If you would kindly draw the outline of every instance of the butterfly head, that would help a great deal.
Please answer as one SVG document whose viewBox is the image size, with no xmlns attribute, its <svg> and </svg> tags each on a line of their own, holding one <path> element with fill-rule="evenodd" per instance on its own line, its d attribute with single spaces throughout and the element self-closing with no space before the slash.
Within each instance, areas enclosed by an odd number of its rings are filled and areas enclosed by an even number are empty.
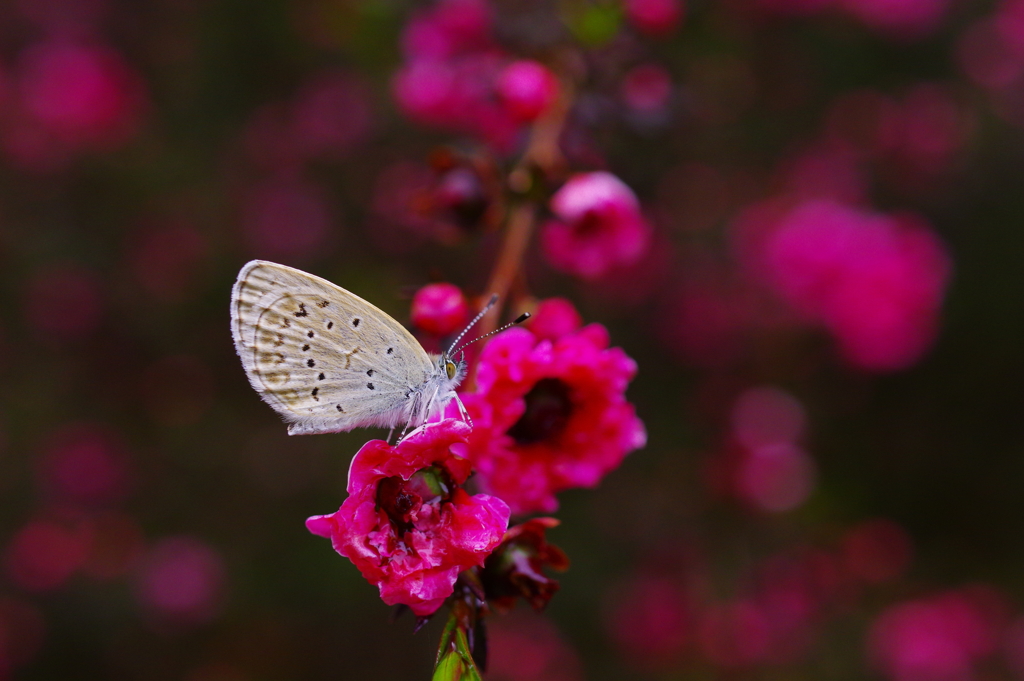
<svg viewBox="0 0 1024 681">
<path fill-rule="evenodd" d="M 438 375 L 444 377 L 456 387 L 464 377 L 466 372 L 466 363 L 463 357 L 457 360 L 445 353 L 437 358 L 436 366 Z"/>
</svg>

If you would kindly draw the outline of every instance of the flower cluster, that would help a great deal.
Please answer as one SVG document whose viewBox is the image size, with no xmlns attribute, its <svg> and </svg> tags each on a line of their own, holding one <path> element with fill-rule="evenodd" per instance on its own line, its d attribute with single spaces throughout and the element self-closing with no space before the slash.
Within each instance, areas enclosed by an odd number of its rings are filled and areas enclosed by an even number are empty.
<svg viewBox="0 0 1024 681">
<path fill-rule="evenodd" d="M 514 59 L 499 47 L 492 34 L 493 8 L 482 0 L 444 0 L 432 8 L 423 11 L 406 26 L 402 40 L 406 61 L 393 79 L 393 93 L 402 110 L 415 121 L 431 126 L 472 135 L 499 151 L 508 152 L 515 146 L 522 124 L 535 119 L 551 106 L 558 95 L 558 84 L 554 75 L 543 65 L 534 61 Z"/>
<path fill-rule="evenodd" d="M 546 530 L 558 524 L 552 519 L 533 519 L 506 531 L 510 515 L 557 509 L 556 492 L 572 487 L 593 487 L 630 452 L 645 445 L 645 428 L 623 395 L 637 365 L 618 348 L 609 348 L 607 332 L 600 324 L 579 328 L 580 316 L 568 301 L 553 298 L 538 305 L 535 334 L 522 328 L 505 331 L 488 342 L 477 361 L 476 392 L 462 394 L 473 427 L 453 416 L 421 426 L 394 446 L 376 439 L 363 446 L 351 462 L 348 485 L 349 496 L 336 513 L 308 519 L 309 531 L 331 539 L 335 549 L 354 563 L 368 581 L 377 585 L 385 603 L 407 605 L 419 616 L 431 615 L 453 593 L 459 573 L 481 566 L 484 592 L 494 607 L 506 609 L 520 596 L 541 609 L 559 585 L 543 575 L 542 568 L 565 569 L 568 559 L 545 539 Z M 434 300 L 462 299 L 457 287 L 431 284 L 413 299 L 414 313 L 428 326 L 450 316 L 447 302 L 437 306 Z M 484 494 L 471 495 L 463 488 L 473 470 Z"/>
<path fill-rule="evenodd" d="M 755 270 L 800 317 L 821 324 L 836 338 L 841 355 L 853 365 L 875 371 L 889 371 L 906 367 L 917 361 L 931 345 L 936 333 L 938 316 L 950 272 L 950 262 L 940 241 L 922 220 L 909 214 L 886 215 L 874 213 L 830 200 L 811 199 L 794 205 L 747 212 L 744 228 L 748 234 L 756 233 L 760 254 Z"/>
</svg>

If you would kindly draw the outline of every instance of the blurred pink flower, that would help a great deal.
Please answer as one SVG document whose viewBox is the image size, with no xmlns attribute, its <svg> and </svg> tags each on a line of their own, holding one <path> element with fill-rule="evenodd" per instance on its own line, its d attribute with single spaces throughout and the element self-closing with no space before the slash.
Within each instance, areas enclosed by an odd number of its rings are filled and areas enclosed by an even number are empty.
<svg viewBox="0 0 1024 681">
<path fill-rule="evenodd" d="M 758 565 L 755 571 L 751 599 L 770 626 L 770 650 L 766 657 L 767 663 L 780 664 L 802 659 L 813 642 L 821 624 L 824 609 L 829 605 L 839 578 L 835 559 L 825 552 L 804 548 L 798 552 L 772 556 Z"/>
<path fill-rule="evenodd" d="M 840 0 L 844 9 L 872 29 L 895 38 L 904 39 L 913 39 L 922 37 L 935 31 L 947 13 L 949 0 Z"/>
<path fill-rule="evenodd" d="M 668 70 L 657 64 L 649 63 L 637 66 L 629 70 L 624 77 L 621 87 L 622 98 L 626 105 L 632 109 L 643 112 L 661 111 L 667 107 L 673 91 L 673 84 L 671 75 Z"/>
<path fill-rule="evenodd" d="M 736 483 L 737 493 L 746 501 L 759 509 L 771 512 L 783 512 L 797 508 L 807 500 L 814 488 L 816 480 L 816 467 L 813 461 L 800 447 L 788 443 L 761 446 L 746 452 L 739 464 Z"/>
<path fill-rule="evenodd" d="M 559 85 L 556 76 L 543 64 L 530 60 L 517 60 L 505 67 L 497 78 L 496 91 L 515 118 L 521 121 L 533 121 L 550 108 L 558 97 Z"/>
<path fill-rule="evenodd" d="M 864 161 L 874 161 L 884 180 L 902 190 L 914 190 L 927 186 L 953 169 L 967 144 L 974 126 L 973 118 L 947 85 L 935 82 L 920 82 L 908 89 L 901 98 L 888 97 L 879 92 L 863 90 L 846 93 L 833 102 L 827 117 L 826 137 L 833 141 L 831 146 L 846 147 L 851 155 L 859 154 Z M 844 200 L 858 200 L 864 193 L 859 192 Z M 844 198 L 838 194 L 833 194 L 834 198 Z"/>
<path fill-rule="evenodd" d="M 646 669 L 666 668 L 678 663 L 693 636 L 692 605 L 680 581 L 664 577 L 638 575 L 609 592 L 609 602 L 605 609 L 605 627 L 610 637 L 623 653 L 635 666 Z"/>
<path fill-rule="evenodd" d="M 127 141 L 139 128 L 147 103 L 142 79 L 116 51 L 96 44 L 51 40 L 33 45 L 23 52 L 17 66 L 17 100 L 13 123 L 5 131 L 4 145 L 13 158 L 32 168 L 45 170 L 60 164 L 63 157 L 85 149 L 107 149 Z"/>
<path fill-rule="evenodd" d="M 684 16 L 685 9 L 682 0 L 624 0 L 624 7 L 627 20 L 640 31 L 651 36 L 664 36 L 673 32 L 680 24 Z"/>
<path fill-rule="evenodd" d="M 461 330 L 468 320 L 469 314 L 468 302 L 459 287 L 449 283 L 434 283 L 420 288 L 413 297 L 411 311 L 411 321 L 417 327 L 429 333 L 439 336 L 445 336 Z"/>
<path fill-rule="evenodd" d="M 241 226 L 250 251 L 258 257 L 270 257 L 280 259 L 299 259 L 311 256 L 324 246 L 338 226 L 332 209 L 322 188 L 310 180 L 292 173 L 284 173 L 270 177 L 249 188 L 241 198 Z"/>
<path fill-rule="evenodd" d="M 895 681 L 959 681 L 975 678 L 973 667 L 997 649 L 1005 622 L 1000 597 L 986 588 L 949 591 L 891 606 L 872 623 L 867 639 L 868 658 L 886 677 Z"/>
<path fill-rule="evenodd" d="M 620 348 L 608 348 L 609 337 L 604 327 L 594 324 L 554 340 L 539 340 L 527 330 L 518 327 L 499 334 L 486 345 L 477 363 L 477 392 L 462 395 L 475 424 L 466 453 L 476 469 L 481 488 L 504 499 L 516 514 L 555 511 L 558 505 L 554 493 L 570 487 L 594 487 L 605 474 L 617 467 L 628 453 L 645 445 L 647 433 L 623 393 L 636 371 L 636 365 Z"/>
<path fill-rule="evenodd" d="M 639 260 L 645 253 L 650 241 L 651 229 L 643 216 L 636 196 L 630 188 L 612 174 L 600 171 L 574 175 L 552 196 L 550 206 L 557 219 L 548 221 L 542 228 L 541 241 L 548 260 L 555 268 L 588 279 L 597 279 L 614 268 L 629 265 Z"/>
<path fill-rule="evenodd" d="M 91 506 L 108 504 L 123 499 L 130 489 L 132 474 L 124 444 L 114 432 L 100 424 L 85 422 L 78 422 L 64 425 L 56 428 L 45 444 L 37 468 L 42 484 L 54 501 L 65 503 L 69 502 Z"/>
<path fill-rule="evenodd" d="M 370 441 L 361 448 L 350 465 L 348 497 L 336 513 L 308 518 L 307 527 L 312 533 L 331 539 L 336 552 L 349 558 L 367 580 L 379 587 L 382 600 L 389 605 L 406 604 L 419 616 L 434 613 L 453 592 L 457 574 L 471 567 L 482 565 L 488 554 L 499 544 L 508 525 L 509 508 L 502 500 L 483 494 L 471 496 L 461 487 L 471 472 L 471 462 L 452 453 L 452 446 L 466 441 L 471 427 L 460 421 L 448 419 L 417 428 L 394 447 L 381 440 Z"/>
<path fill-rule="evenodd" d="M 519 132 L 519 122 L 511 110 L 498 101 L 497 82 L 511 58 L 498 48 L 491 35 L 492 22 L 490 7 L 480 0 L 445 0 L 413 17 L 402 34 L 406 60 L 392 78 L 392 93 L 401 109 L 417 123 L 471 135 L 482 140 L 501 153 L 509 152 L 516 143 Z"/>
<path fill-rule="evenodd" d="M 488 622 L 488 665 L 486 677 L 488 681 L 580 681 L 584 679 L 583 666 L 576 652 L 547 618 L 531 611 L 520 611 Z"/>
<path fill-rule="evenodd" d="M 874 371 L 891 371 L 911 365 L 924 354 L 933 341 L 951 264 L 941 243 L 921 220 L 908 216 L 888 216 L 868 212 L 829 201 L 807 201 L 784 213 L 768 232 L 764 245 L 764 262 L 769 283 L 793 308 L 810 320 L 821 322 L 837 339 L 842 354 L 851 364 Z"/>
<path fill-rule="evenodd" d="M 31 591 L 51 591 L 63 586 L 85 561 L 89 551 L 91 537 L 87 527 L 79 524 L 74 526 L 40 518 L 29 521 L 17 531 L 6 548 L 4 559 L 6 571 L 9 579 L 20 588 Z"/>
<path fill-rule="evenodd" d="M 223 600 L 226 580 L 226 570 L 223 559 L 215 549 L 199 539 L 189 536 L 164 538 L 153 546 L 140 564 L 135 585 L 135 595 L 140 604 L 157 620 L 174 624 L 196 624 L 208 621 L 217 615 Z"/>
<path fill-rule="evenodd" d="M 791 394 L 779 388 L 771 386 L 760 386 L 747 389 L 736 398 L 731 415 L 733 436 L 741 445 L 752 449 L 766 445 L 795 443 L 803 436 L 807 423 L 807 416 L 802 404 Z"/>
<path fill-rule="evenodd" d="M 828 139 L 820 143 L 809 146 L 784 161 L 779 170 L 787 194 L 803 199 L 819 198 L 854 204 L 863 202 L 867 192 L 867 180 L 862 167 L 862 150 L 845 140 L 837 139 Z"/>
<path fill-rule="evenodd" d="M 373 120 L 370 95 L 365 84 L 349 73 L 339 70 L 329 70 L 316 73 L 307 79 L 290 99 L 263 105 L 253 114 L 243 133 L 243 143 L 248 156 L 272 169 L 308 160 L 324 158 L 343 159 L 370 135 Z"/>
<path fill-rule="evenodd" d="M 493 47 L 491 32 L 493 21 L 493 7 L 485 0 L 441 0 L 428 9 L 420 12 L 412 18 L 403 31 L 402 40 L 403 51 L 406 57 L 412 59 L 444 59 L 466 52 L 470 52 Z"/>
<path fill-rule="evenodd" d="M 344 156 L 367 137 L 372 126 L 373 114 L 366 86 L 350 74 L 338 71 L 317 73 L 305 83 L 296 95 L 291 107 L 290 133 L 298 150 L 303 156 L 312 158 L 323 156 L 338 158 Z"/>
</svg>

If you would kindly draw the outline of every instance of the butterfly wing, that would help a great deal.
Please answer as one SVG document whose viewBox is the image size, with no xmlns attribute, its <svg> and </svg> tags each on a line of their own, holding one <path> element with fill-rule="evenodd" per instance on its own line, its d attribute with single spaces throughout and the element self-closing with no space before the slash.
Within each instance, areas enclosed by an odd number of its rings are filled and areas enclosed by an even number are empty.
<svg viewBox="0 0 1024 681">
<path fill-rule="evenodd" d="M 251 383 L 261 397 L 289 423 L 289 434 L 321 433 L 347 431 L 360 426 L 394 426 L 408 421 L 411 396 L 434 374 L 433 364 L 421 345 L 402 325 L 373 305 L 330 282 L 297 269 L 265 261 L 253 261 L 242 267 L 232 292 L 232 330 L 235 346 Z"/>
</svg>

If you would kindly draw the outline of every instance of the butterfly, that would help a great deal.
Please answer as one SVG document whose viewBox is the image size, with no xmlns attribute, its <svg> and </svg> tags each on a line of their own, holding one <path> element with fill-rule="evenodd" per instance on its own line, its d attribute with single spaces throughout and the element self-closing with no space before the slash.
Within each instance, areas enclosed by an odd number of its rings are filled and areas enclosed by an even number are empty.
<svg viewBox="0 0 1024 681">
<path fill-rule="evenodd" d="M 442 412 L 452 399 L 456 400 L 464 421 L 469 417 L 455 391 L 467 372 L 464 358 L 455 360 L 457 342 L 497 301 L 496 295 L 457 338 L 449 350 L 439 355 L 429 355 L 412 335 L 392 317 L 356 295 L 320 277 L 273 262 L 254 260 L 243 266 L 234 285 L 231 300 L 231 326 L 235 347 L 253 389 L 287 421 L 289 435 L 339 432 L 367 426 L 419 426 Z M 523 315 L 513 323 L 524 321 L 530 315 Z"/>
</svg>

